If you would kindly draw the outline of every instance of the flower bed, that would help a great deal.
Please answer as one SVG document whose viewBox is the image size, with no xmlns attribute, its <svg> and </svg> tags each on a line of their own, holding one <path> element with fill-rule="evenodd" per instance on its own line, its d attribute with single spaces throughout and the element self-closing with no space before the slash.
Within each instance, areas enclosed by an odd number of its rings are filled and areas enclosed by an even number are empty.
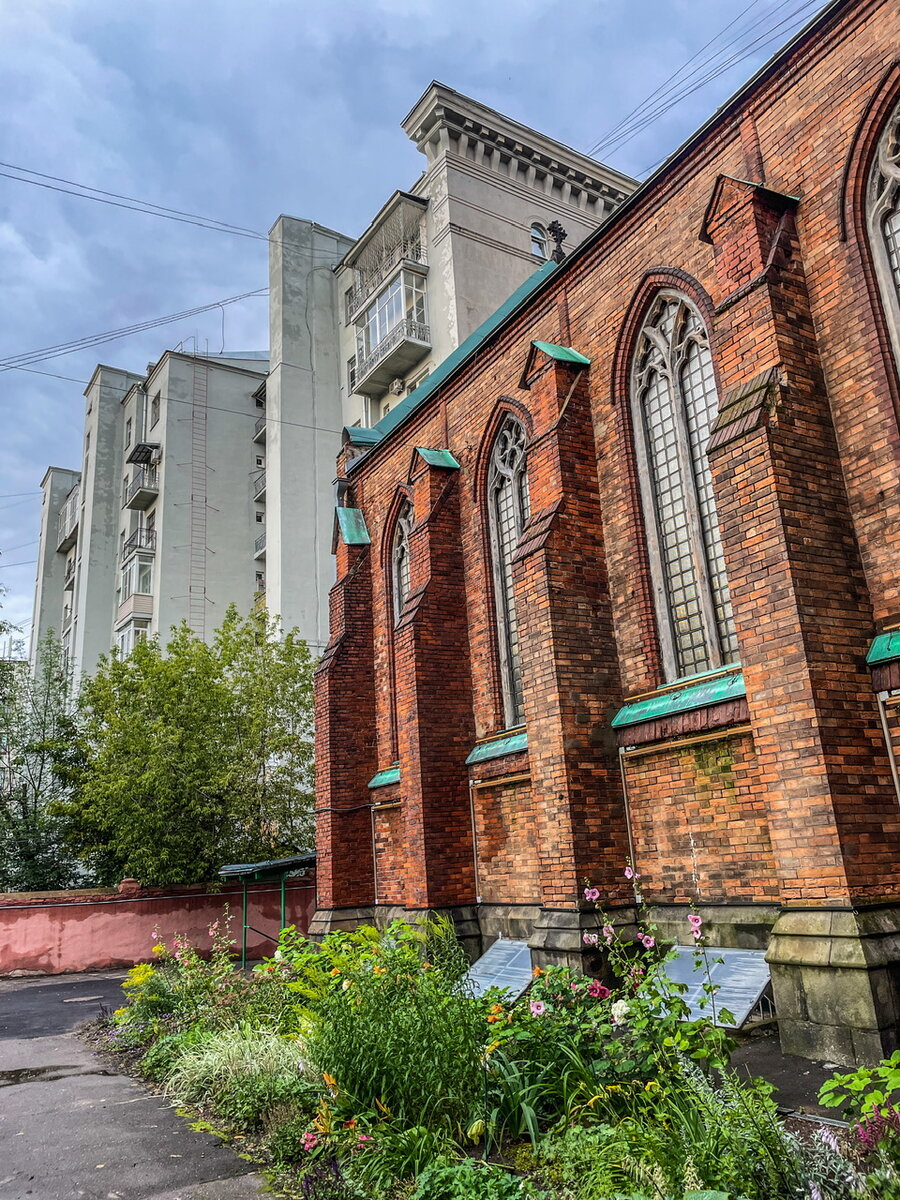
<svg viewBox="0 0 900 1200">
<path fill-rule="evenodd" d="M 900 1120 L 889 1102 L 900 1073 L 844 1077 L 829 1086 L 833 1104 L 855 1101 L 861 1137 L 850 1152 L 824 1127 L 801 1139 L 780 1123 L 769 1086 L 760 1080 L 740 1080 L 726 1068 L 732 1041 L 711 1019 L 716 991 L 707 983 L 708 1016 L 690 1021 L 681 988 L 659 968 L 665 953 L 651 924 L 624 939 L 600 911 L 585 940 L 606 952 L 603 979 L 587 978 L 562 967 L 536 968 L 528 994 L 515 1001 L 496 990 L 476 999 L 467 988 L 467 963 L 450 924 L 441 920 L 332 934 L 318 945 L 287 929 L 274 956 L 247 975 L 234 970 L 228 928 L 212 928 L 212 952 L 207 962 L 183 939 L 155 947 L 156 964 L 135 967 L 124 985 L 129 1001 L 112 1016 L 106 1036 L 137 1059 L 139 1071 L 159 1084 L 177 1105 L 193 1105 L 251 1142 L 280 1171 L 282 1185 L 307 1198 L 373 1197 L 377 1200 L 503 1200 L 511 1196 L 540 1200 L 849 1200 L 900 1197 L 900 1176 L 893 1156 Z M 691 918 L 699 971 L 708 970 L 701 917 Z M 585 900 L 598 899 L 588 883 Z"/>
</svg>

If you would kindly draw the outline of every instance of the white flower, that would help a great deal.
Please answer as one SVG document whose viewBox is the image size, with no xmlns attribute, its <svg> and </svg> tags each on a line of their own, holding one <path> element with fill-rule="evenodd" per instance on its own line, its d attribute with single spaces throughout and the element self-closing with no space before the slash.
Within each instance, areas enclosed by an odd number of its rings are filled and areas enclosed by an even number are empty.
<svg viewBox="0 0 900 1200">
<path fill-rule="evenodd" d="M 616 1000 L 611 1007 L 611 1014 L 613 1023 L 618 1024 L 624 1024 L 629 1011 L 629 1005 L 627 1000 Z"/>
</svg>

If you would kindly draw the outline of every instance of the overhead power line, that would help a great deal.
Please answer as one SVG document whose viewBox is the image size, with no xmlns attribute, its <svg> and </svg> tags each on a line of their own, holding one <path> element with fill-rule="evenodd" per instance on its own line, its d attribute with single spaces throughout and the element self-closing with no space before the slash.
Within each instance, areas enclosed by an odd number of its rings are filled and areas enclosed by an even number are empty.
<svg viewBox="0 0 900 1200">
<path fill-rule="evenodd" d="M 678 78 L 689 64 L 697 59 L 699 51 L 596 143 L 588 153 L 609 152 L 627 143 L 679 103 L 738 63 L 774 42 L 782 40 L 789 26 L 798 25 L 821 6 L 821 0 L 803 0 L 785 16 L 783 10 L 768 13 L 762 20 L 743 29 L 734 37 L 698 63 L 684 78 Z M 708 48 L 733 26 L 733 21 L 702 49 Z M 740 19 L 756 4 L 754 0 L 736 19 Z M 743 41 L 750 33 L 755 34 L 749 42 Z M 774 15 L 780 18 L 774 22 L 770 21 Z"/>
<path fill-rule="evenodd" d="M 82 338 L 6 357 L 0 359 L 0 372 L 24 367 L 139 333 L 197 315 L 250 298 L 267 294 L 268 288 L 261 288 L 190 309 L 117 329 L 109 330 Z"/>
</svg>

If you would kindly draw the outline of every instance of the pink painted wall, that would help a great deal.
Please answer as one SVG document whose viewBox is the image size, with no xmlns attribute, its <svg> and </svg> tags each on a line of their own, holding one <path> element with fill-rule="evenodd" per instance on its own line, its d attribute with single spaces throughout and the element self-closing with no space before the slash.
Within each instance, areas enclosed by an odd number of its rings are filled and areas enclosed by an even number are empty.
<svg viewBox="0 0 900 1200">
<path fill-rule="evenodd" d="M 213 893 L 204 885 L 174 889 L 142 889 L 131 881 L 124 881 L 117 890 L 96 890 L 0 894 L 0 975 L 32 973 L 50 974 L 122 967 L 151 959 L 155 930 L 168 943 L 176 933 L 187 935 L 201 950 L 209 947 L 208 926 L 228 909 L 233 917 L 232 931 L 240 946 L 242 915 L 242 889 L 231 885 Z M 259 883 L 248 888 L 249 923 L 253 926 L 276 937 L 280 922 L 280 887 Z M 315 881 L 312 875 L 288 881 L 286 900 L 286 921 L 305 932 L 315 907 Z M 248 959 L 257 959 L 274 951 L 274 942 L 248 930 Z"/>
</svg>

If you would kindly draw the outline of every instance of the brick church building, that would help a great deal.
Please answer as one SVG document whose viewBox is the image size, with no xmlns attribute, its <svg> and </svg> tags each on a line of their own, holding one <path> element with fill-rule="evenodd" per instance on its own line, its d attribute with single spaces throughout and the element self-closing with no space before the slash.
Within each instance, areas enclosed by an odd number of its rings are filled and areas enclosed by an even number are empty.
<svg viewBox="0 0 900 1200">
<path fill-rule="evenodd" d="M 840 1062 L 872 1059 L 897 1046 L 900 1029 L 900 81 L 900 13 L 894 0 L 835 0 L 562 263 L 548 262 L 423 384 L 372 429 L 347 428 L 339 464 L 331 638 L 317 674 L 318 932 L 432 909 L 450 913 L 474 953 L 499 934 L 529 939 L 535 960 L 599 965 L 581 933 L 596 922 L 581 898 L 587 880 L 623 929 L 634 919 L 634 897 L 622 871 L 632 861 L 663 933 L 688 943 L 687 906 L 698 904 L 715 945 L 767 949 L 783 1047 Z"/>
</svg>

